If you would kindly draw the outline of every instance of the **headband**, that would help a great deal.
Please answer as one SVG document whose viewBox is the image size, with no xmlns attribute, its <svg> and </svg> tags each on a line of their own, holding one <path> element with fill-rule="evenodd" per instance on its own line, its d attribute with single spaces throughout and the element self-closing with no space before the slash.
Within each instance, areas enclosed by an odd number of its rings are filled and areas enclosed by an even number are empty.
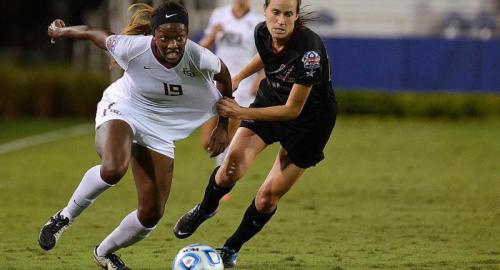
<svg viewBox="0 0 500 270">
<path fill-rule="evenodd" d="M 153 36 L 157 27 L 163 24 L 170 23 L 181 23 L 187 26 L 188 26 L 189 21 L 189 17 L 187 13 L 183 11 L 179 10 L 169 10 L 164 12 L 160 12 L 152 16 L 151 20 L 152 30 Z"/>
</svg>

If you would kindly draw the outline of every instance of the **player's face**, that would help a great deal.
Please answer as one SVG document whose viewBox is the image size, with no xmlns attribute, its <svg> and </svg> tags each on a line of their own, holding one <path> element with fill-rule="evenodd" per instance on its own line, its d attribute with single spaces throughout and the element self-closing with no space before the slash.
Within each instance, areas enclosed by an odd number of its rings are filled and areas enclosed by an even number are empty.
<svg viewBox="0 0 500 270">
<path fill-rule="evenodd" d="M 243 7 L 249 7 L 249 0 L 233 0 L 233 4 Z"/>
<path fill-rule="evenodd" d="M 187 39 L 187 35 L 188 33 L 186 25 L 179 23 L 168 23 L 160 25 L 155 31 L 154 41 L 157 48 L 158 52 L 167 63 L 173 64 L 177 64 L 183 56 Z"/>
<path fill-rule="evenodd" d="M 266 20 L 266 24 L 271 34 L 274 39 L 281 39 L 289 37 L 293 31 L 295 22 L 298 18 L 297 9 L 298 0 L 271 0 L 266 8 L 264 13 Z"/>
</svg>

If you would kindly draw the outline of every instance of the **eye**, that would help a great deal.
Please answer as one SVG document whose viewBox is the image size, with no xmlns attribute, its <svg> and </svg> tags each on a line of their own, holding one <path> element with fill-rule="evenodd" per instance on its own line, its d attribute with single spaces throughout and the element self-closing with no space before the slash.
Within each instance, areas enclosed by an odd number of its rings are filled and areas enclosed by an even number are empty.
<svg viewBox="0 0 500 270">
<path fill-rule="evenodd" d="M 179 42 L 183 42 L 184 40 L 184 36 L 178 36 L 177 38 L 176 36 L 176 41 Z"/>
<path fill-rule="evenodd" d="M 279 15 L 279 11 L 275 10 L 273 10 L 272 13 L 274 15 Z"/>
<path fill-rule="evenodd" d="M 294 15 L 293 12 L 286 12 L 285 15 L 287 17 L 292 17 Z"/>
</svg>

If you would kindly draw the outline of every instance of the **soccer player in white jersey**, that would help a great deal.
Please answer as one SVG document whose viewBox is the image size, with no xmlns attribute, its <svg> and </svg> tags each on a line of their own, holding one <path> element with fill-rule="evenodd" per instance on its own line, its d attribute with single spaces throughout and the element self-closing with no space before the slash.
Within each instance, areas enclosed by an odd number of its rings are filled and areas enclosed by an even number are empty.
<svg viewBox="0 0 500 270">
<path fill-rule="evenodd" d="M 227 66 L 231 74 L 235 74 L 241 70 L 251 59 L 257 52 L 254 40 L 254 28 L 260 22 L 264 21 L 264 16 L 252 10 L 251 11 L 250 0 L 233 0 L 232 4 L 220 7 L 213 11 L 207 27 L 204 32 L 204 36 L 200 42 L 201 45 L 207 48 L 211 48 L 215 46 L 215 53 Z M 264 78 L 263 72 L 259 72 L 242 81 L 237 89 L 234 93 L 235 99 L 241 106 L 247 107 L 254 101 L 256 92 L 261 79 Z M 209 148 L 210 136 L 212 131 L 217 122 L 217 118 L 212 118 L 203 126 L 202 133 L 202 142 L 205 149 Z M 236 119 L 229 119 L 229 137 L 231 139 L 239 125 L 240 121 Z M 226 151 L 216 157 L 216 165 L 220 166 L 225 156 Z M 222 200 L 230 198 L 226 195 Z"/>
<path fill-rule="evenodd" d="M 48 30 L 48 35 L 54 40 L 65 38 L 89 40 L 109 53 L 124 71 L 124 75 L 106 89 L 97 107 L 96 120 L 96 147 L 102 163 L 87 171 L 66 206 L 56 213 L 43 227 L 39 236 L 39 245 L 46 250 L 52 249 L 61 235 L 75 220 L 101 193 L 118 183 L 131 165 L 138 193 L 138 208 L 127 215 L 114 231 L 109 234 L 94 250 L 94 259 L 101 269 L 129 269 L 115 253 L 119 249 L 129 246 L 147 237 L 163 215 L 172 180 L 174 159 L 174 142 L 187 137 L 190 133 L 215 114 L 215 105 L 222 95 L 231 97 L 231 80 L 226 65 L 211 52 L 188 39 L 188 14 L 183 6 L 174 1 L 167 1 L 156 9 L 144 4 L 139 6 L 127 28 L 127 33 L 140 33 L 144 35 L 116 35 L 86 26 L 66 26 L 62 20 L 56 19 Z M 209 143 L 211 155 L 216 155 L 222 152 L 228 144 L 227 119 L 220 116 Z"/>
</svg>

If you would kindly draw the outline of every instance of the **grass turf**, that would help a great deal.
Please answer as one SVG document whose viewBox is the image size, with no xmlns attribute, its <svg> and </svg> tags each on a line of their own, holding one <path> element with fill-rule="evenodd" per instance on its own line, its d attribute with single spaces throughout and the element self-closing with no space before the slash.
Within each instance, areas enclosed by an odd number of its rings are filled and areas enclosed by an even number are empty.
<svg viewBox="0 0 500 270">
<path fill-rule="evenodd" d="M 4 119 L 0 119 L 0 144 L 14 140 L 39 134 L 41 133 L 48 132 L 73 126 L 80 123 L 85 123 L 85 120 L 63 119 L 58 120 L 42 119 L 37 120 L 33 119 L 14 119 L 8 120 Z"/>
<path fill-rule="evenodd" d="M 261 233 L 244 246 L 240 255 L 237 270 L 292 269 L 344 270 L 353 269 L 500 269 L 500 122 L 496 119 L 463 122 L 364 118 L 340 118 L 332 138 L 325 152 L 326 160 L 309 170 L 283 199 L 276 215 Z M 117 187 L 102 195 L 73 225 L 53 251 L 44 252 L 38 247 L 37 238 L 40 227 L 52 214 L 64 205 L 86 170 L 98 163 L 93 144 L 93 136 L 89 135 L 34 147 L 0 156 L 0 195 L 2 202 L 0 213 L 0 269 L 93 269 L 92 250 L 129 212 L 136 208 L 136 192 L 129 173 Z M 200 228 L 196 234 L 186 240 L 176 240 L 171 231 L 176 219 L 200 200 L 213 163 L 201 149 L 198 132 L 190 138 L 178 143 L 173 186 L 165 215 L 155 231 L 147 240 L 119 252 L 130 267 L 136 270 L 169 269 L 172 260 L 179 248 L 192 243 L 204 243 L 219 247 L 238 225 L 243 213 L 270 167 L 278 149 L 276 145 L 265 150 L 244 179 L 234 188 L 232 200 L 221 205 L 220 212 Z"/>
</svg>

